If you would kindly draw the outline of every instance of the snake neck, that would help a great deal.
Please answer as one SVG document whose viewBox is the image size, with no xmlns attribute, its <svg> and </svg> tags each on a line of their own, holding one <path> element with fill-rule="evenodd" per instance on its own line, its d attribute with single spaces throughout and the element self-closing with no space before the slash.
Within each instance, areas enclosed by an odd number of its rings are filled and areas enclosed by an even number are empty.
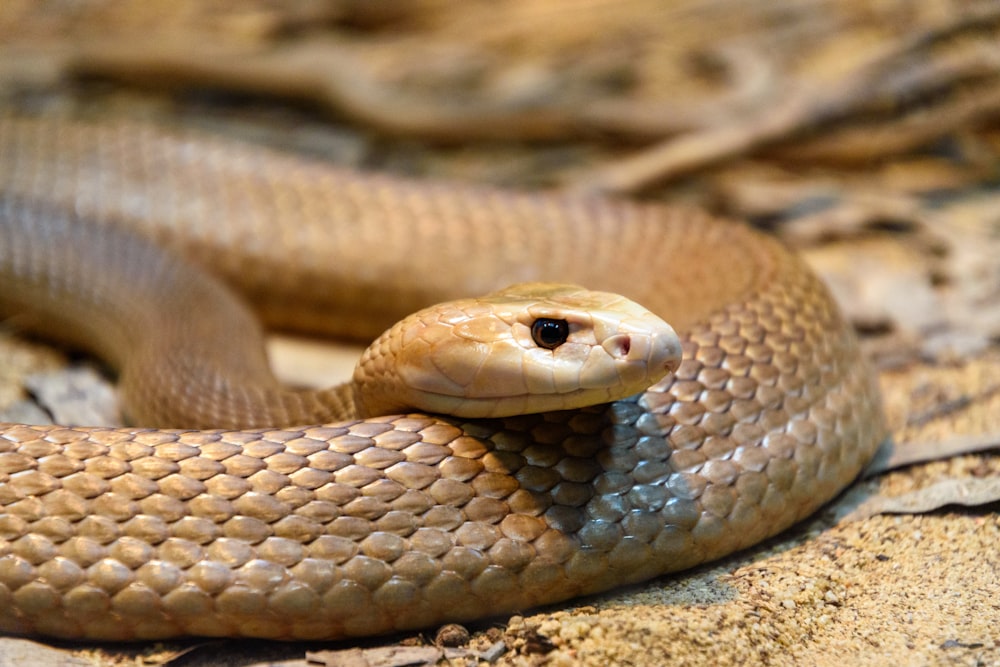
<svg viewBox="0 0 1000 667">
<path fill-rule="evenodd" d="M 93 352 L 119 371 L 127 421 L 151 427 L 231 429 L 292 426 L 350 419 L 357 416 L 350 385 L 320 390 L 286 390 L 273 375 L 264 351 L 264 334 L 253 313 L 220 281 L 196 266 L 125 230 L 103 229 L 97 234 L 93 223 L 75 214 L 8 195 L 0 199 L 0 314 L 27 315 L 19 319 L 26 329 L 57 333 L 64 342 Z M 46 245 L 65 249 L 59 253 L 45 252 Z"/>
<path fill-rule="evenodd" d="M 138 370 L 122 374 L 121 382 L 125 399 L 124 411 L 129 422 L 145 426 L 235 430 L 263 428 L 283 428 L 350 420 L 358 417 L 351 385 L 343 384 L 320 390 L 300 390 L 236 383 L 221 375 L 194 369 L 193 373 L 173 372 L 174 379 L 168 384 L 138 367 L 129 366 Z M 177 386 L 187 387 L 185 392 L 178 394 Z"/>
</svg>

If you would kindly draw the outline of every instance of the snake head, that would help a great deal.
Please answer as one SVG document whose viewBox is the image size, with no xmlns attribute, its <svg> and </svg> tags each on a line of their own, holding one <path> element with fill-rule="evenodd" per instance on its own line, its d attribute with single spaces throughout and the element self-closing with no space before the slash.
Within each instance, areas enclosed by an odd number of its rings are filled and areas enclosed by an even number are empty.
<svg viewBox="0 0 1000 667">
<path fill-rule="evenodd" d="M 617 294 L 590 291 L 578 286 L 525 282 L 482 297 L 448 302 L 416 312 L 385 332 L 366 350 L 354 373 L 355 397 L 360 413 L 370 416 L 416 410 L 466 417 L 496 417 L 576 408 L 617 400 L 641 392 L 677 368 L 681 358 L 681 342 L 669 324 L 639 305 Z"/>
</svg>

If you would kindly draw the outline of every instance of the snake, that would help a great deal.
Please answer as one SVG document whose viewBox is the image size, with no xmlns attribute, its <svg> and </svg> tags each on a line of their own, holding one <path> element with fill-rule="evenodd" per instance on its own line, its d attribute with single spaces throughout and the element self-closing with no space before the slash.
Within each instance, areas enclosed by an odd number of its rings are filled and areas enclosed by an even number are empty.
<svg viewBox="0 0 1000 667">
<path fill-rule="evenodd" d="M 338 639 L 405 631 L 514 613 L 651 579 L 725 556 L 776 534 L 813 513 L 851 483 L 887 433 L 877 383 L 848 324 L 819 278 L 783 243 L 745 224 L 682 205 L 555 191 L 526 191 L 365 171 L 205 132 L 153 123 L 7 115 L 0 118 L 0 313 L 56 340 L 84 346 L 119 370 L 130 426 L 0 424 L 0 631 L 11 634 L 118 641 L 197 635 L 295 640 Z M 520 374 L 504 362 L 478 373 L 432 357 L 445 379 L 425 382 L 447 401 L 426 406 L 390 402 L 365 417 L 354 390 L 286 388 L 272 378 L 262 346 L 262 326 L 369 341 L 423 307 L 536 284 L 582 285 L 639 303 L 677 331 L 648 386 L 601 394 L 582 407 L 521 398 L 512 410 L 493 411 L 490 373 Z M 550 303 L 533 313 L 547 345 L 565 338 L 567 320 Z M 583 375 L 569 369 L 564 380 L 511 380 L 568 393 Z M 525 340 L 532 326 L 506 312 L 507 338 Z M 487 396 L 462 416 L 461 393 L 477 383 Z M 543 287 L 560 299 L 577 288 Z"/>
</svg>

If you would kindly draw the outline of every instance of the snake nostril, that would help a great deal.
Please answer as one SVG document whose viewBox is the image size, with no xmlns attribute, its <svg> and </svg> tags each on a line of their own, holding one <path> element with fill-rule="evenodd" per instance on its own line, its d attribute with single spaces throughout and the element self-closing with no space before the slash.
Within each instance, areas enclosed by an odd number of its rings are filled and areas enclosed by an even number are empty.
<svg viewBox="0 0 1000 667">
<path fill-rule="evenodd" d="M 602 345 L 608 354 L 616 359 L 627 360 L 632 347 L 632 337 L 627 334 L 618 334 L 606 339 Z"/>
</svg>

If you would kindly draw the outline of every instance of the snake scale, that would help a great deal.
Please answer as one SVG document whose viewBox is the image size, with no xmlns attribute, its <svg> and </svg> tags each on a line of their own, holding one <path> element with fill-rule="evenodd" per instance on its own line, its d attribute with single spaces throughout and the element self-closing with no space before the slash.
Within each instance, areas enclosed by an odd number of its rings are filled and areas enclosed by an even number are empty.
<svg viewBox="0 0 1000 667">
<path fill-rule="evenodd" d="M 746 227 L 689 209 L 552 193 L 530 193 L 366 174 L 231 140 L 146 125 L 10 117 L 0 120 L 0 311 L 10 314 L 30 305 L 54 336 L 87 345 L 114 363 L 122 346 L 150 344 L 163 363 L 190 374 L 190 385 L 167 387 L 158 363 L 122 380 L 155 404 L 136 423 L 178 429 L 0 425 L 0 631 L 68 638 L 127 640 L 193 635 L 331 639 L 417 628 L 522 610 L 681 570 L 754 544 L 810 514 L 848 484 L 887 434 L 877 389 L 850 330 L 819 280 L 779 243 Z M 483 420 L 415 414 L 359 419 L 344 415 L 339 394 L 278 388 L 268 373 L 254 316 L 273 326 L 367 339 L 415 308 L 520 282 L 546 279 L 625 294 L 670 322 L 683 339 L 683 359 L 677 372 L 637 396 L 590 408 Z M 258 315 L 236 305 L 209 316 L 193 304 L 207 288 L 114 240 L 119 229 L 133 230 L 238 286 Z M 164 328 L 183 326 L 205 341 L 184 354 L 155 347 Z M 228 358 L 244 369 L 219 399 L 218 380 L 205 369 Z M 25 289 L 24 274 L 43 273 L 55 297 Z M 110 279 L 95 247 L 121 259 L 123 273 Z M 133 286 L 158 290 L 155 304 L 135 299 Z M 197 416 L 173 422 L 175 401 Z"/>
</svg>

